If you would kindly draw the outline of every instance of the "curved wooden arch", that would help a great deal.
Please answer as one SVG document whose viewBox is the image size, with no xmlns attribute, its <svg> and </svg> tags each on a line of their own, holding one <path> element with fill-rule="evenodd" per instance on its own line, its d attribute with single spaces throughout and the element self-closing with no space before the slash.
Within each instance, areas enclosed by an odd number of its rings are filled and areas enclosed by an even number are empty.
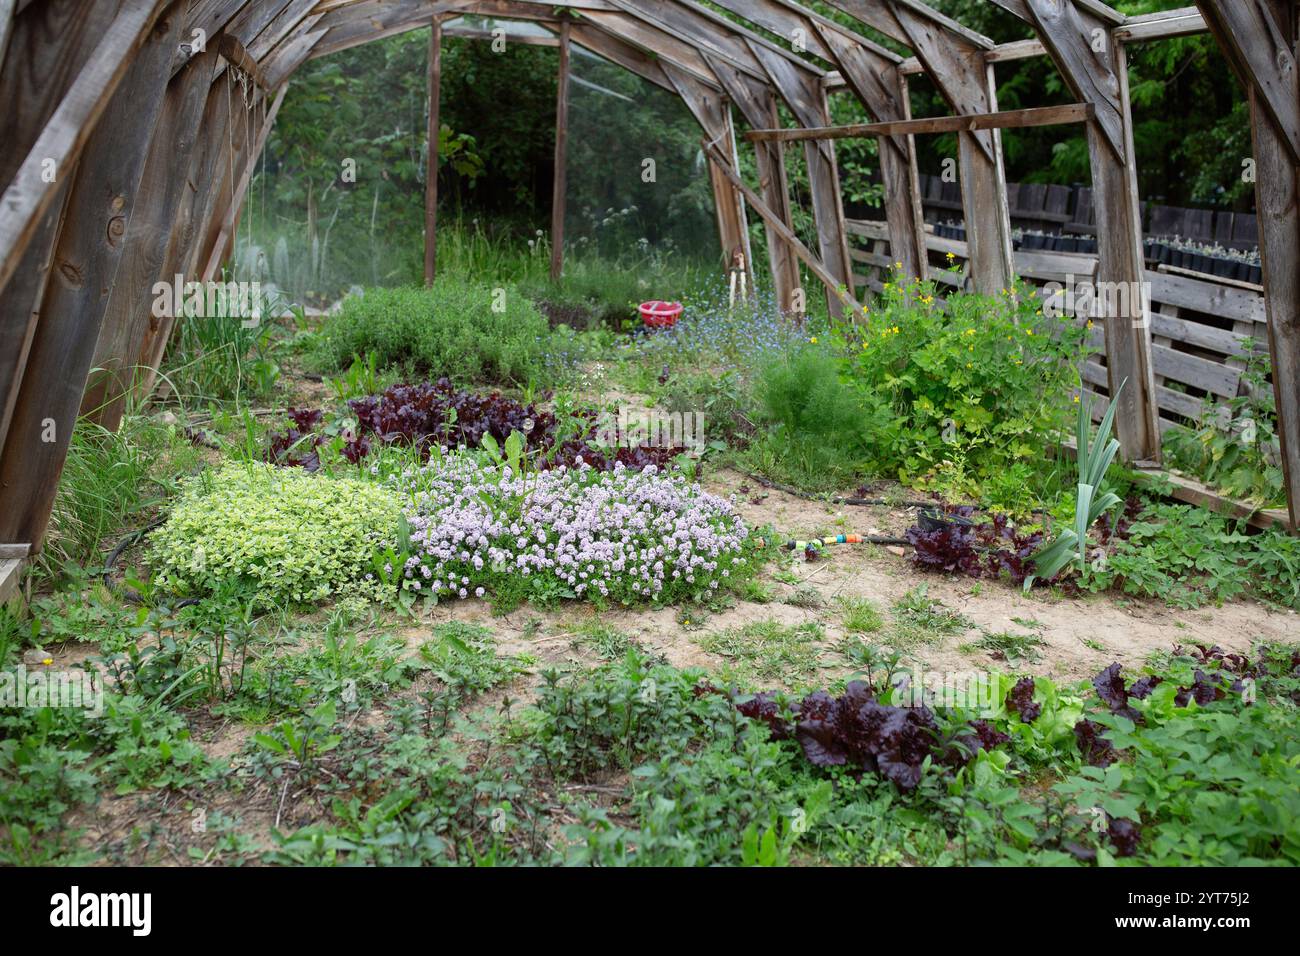
<svg viewBox="0 0 1300 956">
<path fill-rule="evenodd" d="M 808 129 L 828 125 L 827 92 L 846 86 L 877 121 L 908 120 L 906 76 L 926 71 L 957 115 L 995 112 L 993 62 L 1049 54 L 1077 96 L 1091 107 L 1088 134 L 1097 198 L 1101 280 L 1141 280 L 1140 222 L 1123 44 L 1211 30 L 1250 90 L 1260 174 L 1258 186 L 1274 373 L 1293 525 L 1300 498 L 1300 282 L 1294 251 L 1300 239 L 1300 102 L 1295 65 L 1299 0 L 1197 0 L 1197 7 L 1129 19 L 1098 0 L 990 0 L 1031 26 L 1038 39 L 1000 46 L 916 0 L 827 0 L 849 19 L 914 51 L 907 61 L 852 27 L 785 0 L 503 0 L 0 0 L 0 101 L 6 104 L 0 136 L 0 374 L 0 547 L 39 546 L 92 363 L 120 375 L 137 364 L 156 369 L 169 329 L 148 316 L 148 290 L 162 276 L 211 277 L 228 253 L 251 168 L 290 76 L 309 59 L 456 15 L 532 20 L 681 96 L 706 133 L 723 247 L 745 237 L 743 191 L 768 226 L 774 279 L 784 297 L 798 286 L 795 252 L 816 262 L 824 279 L 853 286 L 832 142 L 806 142 L 819 250 L 795 249 L 780 146 L 758 142 L 759 191 L 739 183 L 730 111 L 735 107 L 754 127 L 775 126 L 779 101 Z M 972 128 L 959 133 L 963 203 L 971 231 L 971 273 L 976 289 L 995 290 L 1011 277 L 1009 213 L 998 131 Z M 1112 387 L 1128 379 L 1118 432 L 1129 460 L 1158 461 L 1148 324 L 1141 304 L 1129 319 L 1107 324 L 1106 349 Z M 879 137 L 891 250 L 911 273 L 928 269 L 911 136 L 892 134 Z M 91 405 L 114 397 L 103 382 L 92 382 Z"/>
</svg>

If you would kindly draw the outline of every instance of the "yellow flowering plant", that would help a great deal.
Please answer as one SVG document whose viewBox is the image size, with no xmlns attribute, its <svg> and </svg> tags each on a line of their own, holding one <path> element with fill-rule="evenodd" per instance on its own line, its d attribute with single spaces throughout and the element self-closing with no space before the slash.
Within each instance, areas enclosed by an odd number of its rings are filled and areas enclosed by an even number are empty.
<svg viewBox="0 0 1300 956">
<path fill-rule="evenodd" d="M 954 292 L 940 302 L 934 283 L 908 279 L 896 270 L 872 309 L 869 324 L 837 329 L 846 379 L 870 395 L 888 399 L 897 425 L 877 435 L 874 459 L 886 461 L 903 480 L 920 481 L 939 473 L 951 473 L 955 461 L 972 486 L 959 491 L 977 492 L 979 483 L 1006 473 L 1010 466 L 1042 460 L 1046 446 L 1067 429 L 1071 412 L 1070 391 L 1083 355 L 1085 331 L 1070 321 L 1041 316 L 1033 289 L 1017 284 L 994 297 Z"/>
</svg>

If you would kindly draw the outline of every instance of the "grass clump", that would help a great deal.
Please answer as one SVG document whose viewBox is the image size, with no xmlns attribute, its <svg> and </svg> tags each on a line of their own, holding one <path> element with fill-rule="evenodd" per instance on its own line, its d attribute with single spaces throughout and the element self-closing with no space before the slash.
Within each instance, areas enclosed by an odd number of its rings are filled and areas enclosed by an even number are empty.
<svg viewBox="0 0 1300 956">
<path fill-rule="evenodd" d="M 823 628 L 816 621 L 787 626 L 774 619 L 749 623 L 742 627 L 706 635 L 700 641 L 701 648 L 727 660 L 721 671 L 723 678 L 742 687 L 753 688 L 776 682 L 788 686 L 813 678 L 821 667 L 820 643 L 825 637 Z"/>
<path fill-rule="evenodd" d="M 847 632 L 857 634 L 868 634 L 880 631 L 884 625 L 884 619 L 874 602 L 864 598 L 840 598 L 843 627 Z"/>
<path fill-rule="evenodd" d="M 893 605 L 895 642 L 900 646 L 933 643 L 942 638 L 960 633 L 973 625 L 970 620 L 958 612 L 948 608 L 939 600 L 929 596 L 927 584 L 922 584 L 909 591 Z"/>
<path fill-rule="evenodd" d="M 258 603 L 313 602 L 343 592 L 377 592 L 377 586 L 366 578 L 372 574 L 377 546 L 396 537 L 400 504 L 393 492 L 366 481 L 311 475 L 297 469 L 280 469 L 258 464 L 228 465 L 187 482 L 168 521 L 152 535 L 149 559 L 156 571 L 155 584 L 184 593 L 208 593 L 236 581 L 256 588 Z"/>
<path fill-rule="evenodd" d="M 1040 659 L 1039 649 L 1045 646 L 1044 642 L 1037 634 L 1024 634 L 1008 632 L 987 632 L 978 640 L 968 645 L 963 645 L 962 650 L 977 650 L 986 652 L 996 659 L 1004 660 L 1010 663 L 1015 663 L 1023 660 L 1032 662 Z"/>
<path fill-rule="evenodd" d="M 345 300 L 341 311 L 325 320 L 315 347 L 315 362 L 330 369 L 346 369 L 355 357 L 374 353 L 382 367 L 400 365 L 410 372 L 447 377 L 460 384 L 477 383 L 516 387 L 552 385 L 561 376 L 574 355 L 572 336 L 562 332 L 552 334 L 547 321 L 524 295 L 512 286 L 494 287 L 486 283 L 444 276 L 430 288 L 374 288 Z"/>
</svg>

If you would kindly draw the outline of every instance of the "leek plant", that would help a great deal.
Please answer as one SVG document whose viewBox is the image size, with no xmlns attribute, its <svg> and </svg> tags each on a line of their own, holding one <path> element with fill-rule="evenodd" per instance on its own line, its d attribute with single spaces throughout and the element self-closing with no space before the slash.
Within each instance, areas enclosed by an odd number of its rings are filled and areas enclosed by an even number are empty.
<svg viewBox="0 0 1300 956">
<path fill-rule="evenodd" d="M 1074 527 L 1062 529 L 1055 538 L 1032 558 L 1036 574 L 1027 577 L 1023 586 L 1027 592 L 1038 577 L 1050 580 L 1073 561 L 1082 570 L 1086 564 L 1088 528 L 1105 512 L 1120 502 L 1119 497 L 1110 491 L 1098 494 L 1106 473 L 1120 447 L 1119 441 L 1110 436 L 1119 396 L 1125 383 L 1121 383 L 1120 387 L 1112 398 L 1100 423 L 1095 440 L 1090 441 L 1091 429 L 1088 403 L 1080 399 L 1076 431 L 1078 475 Z"/>
</svg>

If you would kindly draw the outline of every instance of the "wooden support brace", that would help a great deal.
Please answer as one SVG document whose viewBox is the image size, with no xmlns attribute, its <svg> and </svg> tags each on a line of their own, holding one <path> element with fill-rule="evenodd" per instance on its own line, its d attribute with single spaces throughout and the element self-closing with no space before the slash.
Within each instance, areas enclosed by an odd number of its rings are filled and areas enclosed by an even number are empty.
<svg viewBox="0 0 1300 956">
<path fill-rule="evenodd" d="M 1078 104 L 1016 110 L 980 114 L 926 118 L 865 124 L 795 129 L 766 129 L 749 131 L 744 137 L 749 140 L 787 142 L 854 138 L 870 136 L 918 135 L 1009 128 L 1022 128 L 1085 122 L 1094 116 L 1095 110 L 1092 104 Z"/>
</svg>

